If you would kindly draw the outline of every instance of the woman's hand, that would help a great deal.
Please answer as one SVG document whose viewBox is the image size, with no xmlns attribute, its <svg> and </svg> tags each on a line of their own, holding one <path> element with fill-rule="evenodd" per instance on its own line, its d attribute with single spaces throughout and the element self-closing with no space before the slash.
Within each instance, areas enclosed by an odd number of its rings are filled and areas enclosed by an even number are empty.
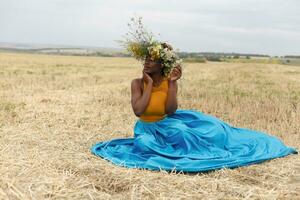
<svg viewBox="0 0 300 200">
<path fill-rule="evenodd" d="M 178 65 L 175 67 L 174 68 L 171 73 L 170 76 L 169 80 L 171 81 L 175 81 L 179 79 L 180 79 L 180 78 L 182 74 L 182 69 L 180 65 Z"/>
<path fill-rule="evenodd" d="M 153 79 L 143 70 L 143 80 L 144 80 L 146 84 L 152 84 L 153 83 Z"/>
</svg>

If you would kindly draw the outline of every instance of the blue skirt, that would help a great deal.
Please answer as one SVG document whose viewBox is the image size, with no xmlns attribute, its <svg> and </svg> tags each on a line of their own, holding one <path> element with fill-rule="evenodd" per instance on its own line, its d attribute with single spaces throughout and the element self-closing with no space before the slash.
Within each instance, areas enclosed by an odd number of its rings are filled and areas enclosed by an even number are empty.
<svg viewBox="0 0 300 200">
<path fill-rule="evenodd" d="M 130 168 L 138 168 L 152 170 L 178 171 L 189 172 L 201 172 L 224 168 L 233 168 L 262 162 L 268 160 L 293 154 L 298 154 L 296 149 L 285 145 L 279 138 L 270 135 L 266 133 L 245 128 L 234 127 L 223 121 L 213 116 L 194 110 L 178 110 L 174 113 L 157 122 L 145 122 L 138 119 L 134 125 L 134 138 L 122 138 L 105 141 L 95 144 L 91 149 L 92 153 L 105 159 L 117 165 Z"/>
</svg>

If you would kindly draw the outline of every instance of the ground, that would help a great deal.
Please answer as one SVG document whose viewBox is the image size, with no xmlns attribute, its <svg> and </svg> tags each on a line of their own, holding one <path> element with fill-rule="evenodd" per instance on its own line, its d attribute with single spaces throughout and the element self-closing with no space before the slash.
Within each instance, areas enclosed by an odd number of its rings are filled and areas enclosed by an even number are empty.
<svg viewBox="0 0 300 200">
<path fill-rule="evenodd" d="M 1 152 L 0 163 L 0 199 L 202 199 L 300 199 L 300 162 L 299 155 L 295 154 L 253 165 L 232 169 L 225 169 L 204 173 L 191 174 L 159 172 L 119 167 L 90 153 L 90 147 L 100 141 L 133 136 L 133 126 L 137 119 L 133 113 L 130 103 L 130 80 L 141 76 L 141 64 L 130 58 L 109 58 L 97 57 L 40 55 L 2 52 L 0 56 L 0 148 Z M 260 130 L 280 138 L 287 145 L 300 149 L 300 67 L 276 64 L 208 62 L 209 63 L 185 63 L 183 67 L 183 75 L 179 83 L 178 100 L 180 109 L 195 109 L 215 116 L 235 126 Z"/>
</svg>

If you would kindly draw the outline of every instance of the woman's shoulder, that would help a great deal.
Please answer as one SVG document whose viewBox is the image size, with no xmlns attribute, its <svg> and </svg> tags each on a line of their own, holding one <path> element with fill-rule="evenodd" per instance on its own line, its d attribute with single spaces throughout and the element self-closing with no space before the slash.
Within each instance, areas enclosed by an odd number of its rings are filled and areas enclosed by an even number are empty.
<svg viewBox="0 0 300 200">
<path fill-rule="evenodd" d="M 132 84 L 142 84 L 143 83 L 143 79 L 141 78 L 136 78 L 132 80 L 131 83 Z"/>
<path fill-rule="evenodd" d="M 131 83 L 132 86 L 139 87 L 141 89 L 143 89 L 143 79 L 141 78 L 136 78 L 132 80 Z"/>
</svg>

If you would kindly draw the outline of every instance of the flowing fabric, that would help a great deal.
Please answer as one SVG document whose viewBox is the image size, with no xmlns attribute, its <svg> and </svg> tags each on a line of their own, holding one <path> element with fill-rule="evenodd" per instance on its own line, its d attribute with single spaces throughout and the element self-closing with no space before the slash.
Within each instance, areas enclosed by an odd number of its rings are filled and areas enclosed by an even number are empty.
<svg viewBox="0 0 300 200">
<path fill-rule="evenodd" d="M 293 154 L 298 154 L 296 149 L 285 145 L 280 139 L 263 132 L 258 131 L 245 128 L 234 127 L 223 121 L 213 116 L 194 110 L 178 110 L 174 113 L 157 122 L 145 122 L 139 119 L 136 122 L 134 128 L 134 138 L 122 138 L 105 141 L 95 144 L 91 149 L 92 153 L 105 159 L 117 165 L 130 168 L 139 168 L 151 170 L 158 170 L 192 172 L 199 172 L 225 168 L 233 168 L 262 162 L 268 160 Z"/>
</svg>

